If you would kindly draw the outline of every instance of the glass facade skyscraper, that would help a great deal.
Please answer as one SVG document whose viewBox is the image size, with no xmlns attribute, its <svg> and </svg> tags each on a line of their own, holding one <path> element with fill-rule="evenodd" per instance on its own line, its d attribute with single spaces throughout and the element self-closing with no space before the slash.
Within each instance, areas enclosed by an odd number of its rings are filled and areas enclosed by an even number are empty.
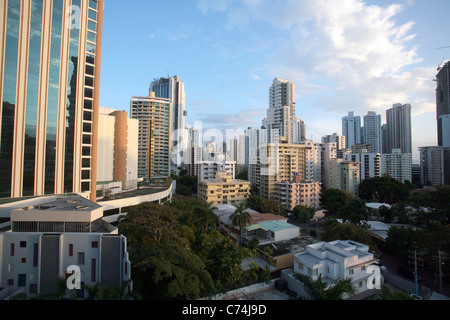
<svg viewBox="0 0 450 320">
<path fill-rule="evenodd" d="M 103 12 L 103 0 L 61 0 L 55 1 L 33 0 L 3 0 L 0 5 L 0 98 L 2 107 L 0 113 L 0 197 L 20 197 L 37 195 L 85 192 L 91 194 L 91 199 L 95 201 L 96 177 L 96 143 L 99 89 L 101 44 Z"/>
</svg>

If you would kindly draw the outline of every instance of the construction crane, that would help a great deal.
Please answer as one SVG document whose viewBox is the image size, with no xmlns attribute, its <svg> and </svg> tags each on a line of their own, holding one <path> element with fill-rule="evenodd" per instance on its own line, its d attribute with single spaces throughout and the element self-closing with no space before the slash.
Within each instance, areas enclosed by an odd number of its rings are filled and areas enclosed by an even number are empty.
<svg viewBox="0 0 450 320">
<path fill-rule="evenodd" d="M 443 58 L 439 64 L 437 68 L 437 71 L 440 71 L 442 69 L 442 65 L 444 61 L 445 58 Z"/>
</svg>

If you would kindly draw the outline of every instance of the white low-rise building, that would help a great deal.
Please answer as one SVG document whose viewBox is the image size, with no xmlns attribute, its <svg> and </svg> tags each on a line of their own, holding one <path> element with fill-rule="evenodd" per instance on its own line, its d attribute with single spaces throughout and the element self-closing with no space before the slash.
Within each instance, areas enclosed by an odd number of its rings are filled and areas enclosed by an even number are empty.
<svg viewBox="0 0 450 320">
<path fill-rule="evenodd" d="M 368 290 L 367 279 L 373 274 L 368 271 L 368 266 L 377 261 L 374 257 L 374 253 L 369 252 L 369 246 L 350 240 L 337 240 L 329 242 L 320 242 L 306 246 L 306 251 L 296 254 L 294 265 L 294 272 L 297 273 L 311 276 L 313 280 L 317 280 L 320 274 L 322 280 L 332 285 L 338 281 L 348 278 L 352 278 L 352 283 L 358 293 Z"/>
<path fill-rule="evenodd" d="M 99 283 L 104 287 L 120 287 L 125 282 L 131 279 L 130 272 L 131 264 L 128 256 L 126 238 L 118 233 L 117 228 L 109 224 L 103 220 L 103 207 L 78 195 L 61 197 L 51 201 L 18 209 L 12 210 L 11 215 L 11 231 L 0 233 L 0 300 L 19 292 L 25 293 L 29 298 L 33 298 L 40 294 L 55 295 L 58 291 L 57 278 L 67 279 L 72 276 L 72 271 L 68 268 L 74 266 L 80 270 L 79 281 L 80 289 L 72 293 L 70 286 L 66 291 L 67 297 L 75 294 L 80 298 L 86 297 L 83 285 L 92 285 Z M 133 290 L 130 281 L 127 291 Z"/>
</svg>

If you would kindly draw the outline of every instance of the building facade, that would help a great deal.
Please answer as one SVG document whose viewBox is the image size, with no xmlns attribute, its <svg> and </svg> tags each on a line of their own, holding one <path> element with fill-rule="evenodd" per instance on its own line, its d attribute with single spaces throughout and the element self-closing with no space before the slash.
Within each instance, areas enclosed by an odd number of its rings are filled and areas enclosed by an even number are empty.
<svg viewBox="0 0 450 320">
<path fill-rule="evenodd" d="M 104 108 L 100 108 L 99 113 L 99 128 L 98 139 L 99 143 L 98 150 L 98 170 L 97 179 L 98 183 L 116 181 L 121 182 L 121 189 L 124 190 L 138 187 L 137 186 L 138 144 L 138 140 L 139 120 L 128 118 L 127 111 L 119 111 L 112 109 Z"/>
<path fill-rule="evenodd" d="M 68 267 L 75 266 L 80 269 L 80 287 L 76 292 L 77 297 L 85 298 L 85 290 L 82 285 L 92 286 L 100 282 L 102 286 L 121 287 L 123 283 L 131 280 L 131 264 L 128 256 L 126 239 L 123 235 L 119 235 L 117 229 L 103 220 L 103 207 L 78 195 L 59 198 L 51 201 L 11 211 L 11 231 L 0 233 L 0 296 L 7 297 L 16 293 L 24 292 L 28 298 L 34 298 L 41 294 L 55 295 L 58 291 L 57 282 L 58 277 L 67 280 L 72 273 Z M 126 287 L 127 292 L 132 291 L 132 282 Z M 66 297 L 70 297 L 73 292 L 66 289 Z"/>
<path fill-rule="evenodd" d="M 261 145 L 260 154 L 261 161 L 260 172 L 260 195 L 269 199 L 273 199 L 275 183 L 277 181 L 290 181 L 294 174 L 295 173 L 299 175 L 300 179 L 304 179 L 305 171 L 305 144 L 296 144 L 284 143 L 276 144 L 270 143 L 265 145 Z"/>
<path fill-rule="evenodd" d="M 350 240 L 336 240 L 329 242 L 320 242 L 306 246 L 306 250 L 295 255 L 294 272 L 305 275 L 311 276 L 313 280 L 317 280 L 321 275 L 321 280 L 325 282 L 329 285 L 334 285 L 337 281 L 351 278 L 351 282 L 358 294 L 369 289 L 367 283 L 368 279 L 372 274 L 372 272 L 368 272 L 367 268 L 376 262 L 376 260 L 373 253 L 369 252 L 369 246 Z"/>
<path fill-rule="evenodd" d="M 400 149 L 402 153 L 412 153 L 412 140 L 411 117 L 411 104 L 402 104 L 398 103 L 393 105 L 390 109 L 386 110 L 386 123 L 387 127 L 386 130 L 387 138 L 386 138 L 388 145 L 386 149 L 386 153 L 392 153 L 392 149 Z"/>
<path fill-rule="evenodd" d="M 360 163 L 358 162 L 345 161 L 342 159 L 336 159 L 330 159 L 330 173 L 328 177 L 328 184 L 329 188 L 344 190 L 352 193 L 355 197 L 359 197 L 360 171 Z"/>
<path fill-rule="evenodd" d="M 171 103 L 171 148 L 173 148 L 181 142 L 182 148 L 179 150 L 184 150 L 186 147 L 185 143 L 187 138 L 185 135 L 185 121 L 187 113 L 185 107 L 185 86 L 183 82 L 181 82 L 179 76 L 174 76 L 170 77 L 163 77 L 155 79 L 151 82 L 149 92 L 154 92 L 156 97 L 169 99 Z"/>
<path fill-rule="evenodd" d="M 437 84 L 436 93 L 437 115 L 438 141 L 438 146 L 450 147 L 450 60 L 446 64 L 438 69 L 438 73 L 436 77 Z"/>
<path fill-rule="evenodd" d="M 353 145 L 361 143 L 361 116 L 355 116 L 353 112 L 349 112 L 348 115 L 342 118 L 342 135 L 345 136 L 346 145 L 345 147 L 350 149 Z"/>
<path fill-rule="evenodd" d="M 143 178 L 148 180 L 166 178 L 170 177 L 171 167 L 171 104 L 169 99 L 155 97 L 154 93 L 152 91 L 148 97 L 142 97 L 134 96 L 131 100 L 130 110 L 131 118 L 139 120 L 138 153 L 138 178 Z"/>
<path fill-rule="evenodd" d="M 203 180 L 199 181 L 199 197 L 200 199 L 209 203 L 211 202 L 215 205 L 226 204 L 236 204 L 246 202 L 250 195 L 250 181 L 235 179 L 225 171 L 219 171 L 214 179 Z"/>
<path fill-rule="evenodd" d="M 390 176 L 395 179 L 401 182 L 412 181 L 412 158 L 411 153 L 402 153 L 400 149 L 393 149 L 391 153 L 386 154 L 382 154 L 381 167 L 381 172 L 382 176 Z"/>
<path fill-rule="evenodd" d="M 350 153 L 345 155 L 345 160 L 352 162 L 360 162 L 360 179 L 361 181 L 365 179 L 376 177 L 381 177 L 381 153 Z"/>
<path fill-rule="evenodd" d="M 278 137 L 283 137 L 290 142 L 294 142 L 296 130 L 295 128 L 297 117 L 296 119 L 295 100 L 295 86 L 293 82 L 287 80 L 275 78 L 269 90 L 269 108 L 267 111 L 267 129 L 269 129 L 269 142 L 278 143 Z"/>
<path fill-rule="evenodd" d="M 382 153 L 382 143 L 381 120 L 381 115 L 377 115 L 374 111 L 369 111 L 368 114 L 363 117 L 364 124 L 363 131 L 363 142 L 368 145 L 372 145 L 372 153 Z"/>
<path fill-rule="evenodd" d="M 429 186 L 450 185 L 450 170 L 448 170 L 450 161 L 450 147 L 446 148 L 439 146 L 430 146 L 426 147 L 419 147 L 420 155 L 420 168 L 421 184 Z"/>
<path fill-rule="evenodd" d="M 292 212 L 296 206 L 300 205 L 310 207 L 316 209 L 320 208 L 320 203 L 321 183 L 318 181 L 301 181 L 294 176 L 294 179 L 291 181 L 279 181 L 275 182 L 274 193 L 273 200 L 281 204 L 287 211 Z"/>
<path fill-rule="evenodd" d="M 0 112 L 0 197 L 18 197 L 49 194 L 59 194 L 75 192 L 87 192 L 94 201 L 96 196 L 98 112 L 103 11 L 103 0 L 39 1 L 28 1 L 6 0 L 0 4 L 0 71 L 0 98 L 2 105 Z"/>
</svg>

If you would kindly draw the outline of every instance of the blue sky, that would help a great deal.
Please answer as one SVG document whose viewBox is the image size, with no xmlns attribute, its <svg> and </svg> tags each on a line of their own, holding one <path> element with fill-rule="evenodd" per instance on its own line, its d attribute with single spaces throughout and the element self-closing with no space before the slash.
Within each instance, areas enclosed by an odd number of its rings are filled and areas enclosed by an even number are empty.
<svg viewBox="0 0 450 320">
<path fill-rule="evenodd" d="M 323 0 L 168 0 L 161 1 L 133 0 L 127 1 L 109 0 L 105 3 L 102 57 L 100 106 L 129 111 L 129 103 L 132 95 L 147 95 L 150 82 L 154 78 L 177 74 L 185 84 L 187 117 L 187 125 L 202 120 L 204 128 L 235 129 L 260 126 L 268 107 L 268 90 L 275 77 L 292 80 L 296 86 L 296 115 L 305 121 L 307 137 L 319 142 L 322 135 L 341 132 L 341 120 L 350 110 L 363 117 L 369 111 L 377 111 L 385 122 L 385 111 L 395 103 L 412 103 L 413 157 L 417 162 L 419 146 L 436 145 L 435 78 L 437 65 L 450 59 L 450 25 L 448 21 L 450 0 L 401 0 L 397 1 Z"/>
</svg>

